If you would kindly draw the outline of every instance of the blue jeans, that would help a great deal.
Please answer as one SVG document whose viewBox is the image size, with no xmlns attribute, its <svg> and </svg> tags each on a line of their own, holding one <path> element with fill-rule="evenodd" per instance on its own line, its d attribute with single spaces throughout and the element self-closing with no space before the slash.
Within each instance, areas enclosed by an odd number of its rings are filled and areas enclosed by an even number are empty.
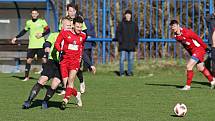
<svg viewBox="0 0 215 121">
<path fill-rule="evenodd" d="M 120 75 L 123 75 L 124 73 L 124 62 L 126 58 L 127 55 L 128 65 L 128 72 L 127 70 L 128 74 L 132 74 L 133 65 L 134 59 L 134 52 L 121 51 L 120 54 Z"/>
</svg>

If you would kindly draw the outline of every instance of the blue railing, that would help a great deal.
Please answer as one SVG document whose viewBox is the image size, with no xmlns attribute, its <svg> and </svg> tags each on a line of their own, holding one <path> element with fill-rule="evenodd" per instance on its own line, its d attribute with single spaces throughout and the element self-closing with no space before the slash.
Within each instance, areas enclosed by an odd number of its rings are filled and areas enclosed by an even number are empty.
<svg viewBox="0 0 215 121">
<path fill-rule="evenodd" d="M 140 37 L 136 54 L 137 60 L 144 59 L 174 58 L 178 58 L 183 59 L 187 57 L 186 53 L 179 44 L 175 42 L 172 38 L 172 33 L 170 29 L 168 24 L 171 19 L 175 19 L 179 20 L 181 25 L 191 28 L 200 36 L 207 42 L 207 37 L 206 33 L 207 29 L 206 23 L 204 19 L 209 13 L 213 13 L 214 6 L 213 5 L 214 0 L 149 0 L 75 0 L 76 4 L 79 5 L 79 10 L 83 12 L 84 17 L 88 18 L 94 24 L 96 33 L 96 38 L 92 38 L 87 41 L 96 41 L 97 44 L 93 52 L 94 62 L 99 63 L 105 63 L 106 61 L 110 62 L 118 59 L 117 42 L 112 41 L 112 38 L 115 38 L 115 33 L 118 22 L 122 20 L 123 14 L 126 9 L 131 9 L 133 13 L 132 17 L 134 21 L 136 21 L 139 27 L 139 35 Z"/>
</svg>

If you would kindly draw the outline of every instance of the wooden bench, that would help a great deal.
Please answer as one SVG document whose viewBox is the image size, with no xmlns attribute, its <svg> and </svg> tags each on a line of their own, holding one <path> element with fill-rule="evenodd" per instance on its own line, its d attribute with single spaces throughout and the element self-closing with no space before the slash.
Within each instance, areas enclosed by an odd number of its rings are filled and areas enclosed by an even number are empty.
<svg viewBox="0 0 215 121">
<path fill-rule="evenodd" d="M 7 64 L 11 65 L 11 64 L 13 65 L 15 60 L 16 61 L 18 60 L 22 61 L 26 60 L 27 53 L 28 41 L 29 40 L 17 40 L 19 44 L 13 44 L 12 45 L 11 40 L 4 39 L 0 39 L 0 64 Z"/>
</svg>

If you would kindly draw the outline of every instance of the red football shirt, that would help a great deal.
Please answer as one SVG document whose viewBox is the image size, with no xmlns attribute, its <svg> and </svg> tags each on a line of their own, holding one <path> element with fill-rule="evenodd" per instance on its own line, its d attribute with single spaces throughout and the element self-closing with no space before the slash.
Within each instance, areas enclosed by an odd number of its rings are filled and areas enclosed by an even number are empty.
<svg viewBox="0 0 215 121">
<path fill-rule="evenodd" d="M 77 59 L 81 59 L 82 53 L 82 51 L 84 47 L 84 43 L 86 40 L 86 34 L 82 32 L 80 34 L 76 34 L 76 33 L 70 30 L 62 30 L 59 34 L 55 43 L 55 47 L 59 52 L 62 51 L 64 52 L 63 57 L 63 59 L 72 59 L 70 60 Z M 61 44 L 64 39 L 64 41 L 62 45 L 64 47 L 61 47 Z"/>
<path fill-rule="evenodd" d="M 185 28 L 181 28 L 180 30 L 181 34 L 179 35 L 178 36 L 175 32 L 175 39 L 182 44 L 189 53 L 192 54 L 198 49 L 200 49 L 204 50 L 208 47 L 207 46 L 199 36 L 190 29 Z"/>
</svg>

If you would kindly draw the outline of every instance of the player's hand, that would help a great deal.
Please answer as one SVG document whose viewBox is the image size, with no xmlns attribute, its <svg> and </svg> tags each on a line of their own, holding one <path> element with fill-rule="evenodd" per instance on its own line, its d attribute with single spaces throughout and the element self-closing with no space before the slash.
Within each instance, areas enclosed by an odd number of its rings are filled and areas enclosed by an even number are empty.
<svg viewBox="0 0 215 121">
<path fill-rule="evenodd" d="M 11 41 L 12 44 L 15 44 L 17 39 L 15 36 Z"/>
<path fill-rule="evenodd" d="M 40 39 L 42 37 L 42 33 L 36 33 L 35 37 L 38 39 Z"/>
<path fill-rule="evenodd" d="M 94 66 L 92 66 L 90 67 L 93 74 L 97 73 L 96 72 L 96 67 Z"/>
</svg>

